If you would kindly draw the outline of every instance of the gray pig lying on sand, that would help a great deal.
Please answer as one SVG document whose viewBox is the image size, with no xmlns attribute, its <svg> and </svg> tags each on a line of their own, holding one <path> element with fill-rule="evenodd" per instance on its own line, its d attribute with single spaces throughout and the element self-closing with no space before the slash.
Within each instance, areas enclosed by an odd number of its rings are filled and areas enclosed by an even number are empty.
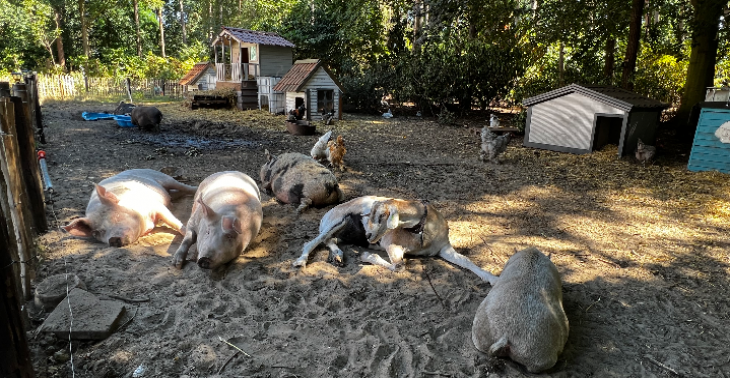
<svg viewBox="0 0 730 378">
<path fill-rule="evenodd" d="M 187 224 L 185 236 L 174 257 L 173 263 L 177 268 L 181 268 L 189 249 L 193 243 L 197 243 L 197 264 L 203 269 L 213 269 L 238 257 L 256 236 L 261 228 L 263 215 L 259 190 L 254 180 L 240 172 L 229 171 L 216 173 L 206 178 L 200 185 L 196 194 L 191 216 Z"/>
<path fill-rule="evenodd" d="M 179 233 L 183 224 L 168 210 L 172 195 L 189 194 L 195 193 L 196 187 L 186 185 L 161 172 L 149 169 L 135 169 L 125 171 L 101 181 L 95 188 L 86 209 L 86 216 L 75 220 L 63 228 L 74 236 L 93 237 L 112 246 L 119 247 L 127 245 L 153 230 L 158 222 L 162 222 Z"/>
<path fill-rule="evenodd" d="M 284 203 L 299 204 L 297 211 L 301 212 L 310 206 L 322 206 L 339 203 L 345 198 L 340 189 L 336 177 L 328 169 L 307 155 L 296 153 L 287 153 L 277 156 L 271 155 L 267 149 L 265 152 L 268 162 L 263 165 L 260 172 L 260 177 L 262 181 L 262 186 L 269 194 L 273 193 L 278 200 Z"/>
<path fill-rule="evenodd" d="M 508 261 L 493 287 L 479 307 L 473 321 L 472 338 L 477 350 L 499 357 L 508 357 L 526 367 L 529 372 L 534 373 L 541 372 L 554 366 L 566 343 L 569 331 L 568 321 L 562 305 L 561 281 L 558 271 L 549 258 L 533 247 L 515 253 Z"/>
<path fill-rule="evenodd" d="M 339 205 L 328 211 L 320 221 L 319 236 L 304 245 L 302 254 L 292 265 L 299 267 L 305 266 L 309 255 L 319 244 L 325 244 L 331 252 L 330 260 L 341 266 L 343 253 L 337 245 L 338 241 L 364 246 L 377 246 L 387 251 L 390 262 L 384 260 L 378 255 L 365 252 L 361 254 L 361 261 L 385 267 L 394 271 L 403 266 L 405 254 L 420 256 L 438 256 L 454 264 L 469 270 L 476 274 L 484 281 L 493 282 L 497 277 L 480 268 L 465 256 L 456 252 L 450 243 L 448 223 L 440 213 L 431 205 L 424 201 L 415 201 L 372 196 L 363 196 Z"/>
<path fill-rule="evenodd" d="M 163 116 L 161 112 L 156 107 L 145 106 L 135 107 L 130 113 L 132 124 L 137 126 L 141 129 L 149 131 L 150 130 L 160 131 L 160 124 Z"/>
</svg>

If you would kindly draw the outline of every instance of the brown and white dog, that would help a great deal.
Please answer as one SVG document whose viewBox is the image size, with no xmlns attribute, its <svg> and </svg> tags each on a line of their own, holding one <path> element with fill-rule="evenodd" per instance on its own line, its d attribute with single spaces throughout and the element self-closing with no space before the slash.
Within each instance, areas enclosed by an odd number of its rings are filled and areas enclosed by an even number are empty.
<svg viewBox="0 0 730 378">
<path fill-rule="evenodd" d="M 343 253 L 336 243 L 341 242 L 368 247 L 378 246 L 388 253 L 390 263 L 377 255 L 367 252 L 361 254 L 361 261 L 385 267 L 395 272 L 404 265 L 404 255 L 427 256 L 440 256 L 445 260 L 475 273 L 483 280 L 491 283 L 496 282 L 497 277 L 479 267 L 466 257 L 456 252 L 450 243 L 448 223 L 436 209 L 427 202 L 397 199 L 373 196 L 363 196 L 339 205 L 327 212 L 321 220 L 319 230 L 320 234 L 314 239 L 304 245 L 302 255 L 292 264 L 297 267 L 305 266 L 310 253 L 321 244 L 325 244 L 331 252 L 329 261 L 341 266 Z"/>
</svg>

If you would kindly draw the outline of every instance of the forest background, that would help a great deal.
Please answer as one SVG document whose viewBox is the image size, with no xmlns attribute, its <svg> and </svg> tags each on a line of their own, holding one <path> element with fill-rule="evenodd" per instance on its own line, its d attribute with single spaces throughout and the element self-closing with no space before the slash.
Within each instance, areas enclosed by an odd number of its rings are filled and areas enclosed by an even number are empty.
<svg viewBox="0 0 730 378">
<path fill-rule="evenodd" d="M 116 77 L 178 79 L 197 62 L 212 60 L 211 42 L 224 26 L 276 32 L 296 44 L 295 59 L 320 58 L 330 67 L 345 88 L 347 103 L 360 109 L 376 108 L 384 96 L 397 103 L 414 103 L 419 107 L 457 103 L 461 110 L 488 107 L 492 104 L 518 105 L 522 99 L 570 83 L 620 86 L 674 105 L 678 120 L 685 120 L 692 106 L 704 99 L 705 87 L 722 85 L 730 79 L 730 61 L 727 56 L 729 31 L 725 17 L 730 16 L 729 1 L 711 0 L 348 0 L 0 0 L 0 76 L 27 69 L 52 74 L 83 71 L 89 77 Z"/>
</svg>

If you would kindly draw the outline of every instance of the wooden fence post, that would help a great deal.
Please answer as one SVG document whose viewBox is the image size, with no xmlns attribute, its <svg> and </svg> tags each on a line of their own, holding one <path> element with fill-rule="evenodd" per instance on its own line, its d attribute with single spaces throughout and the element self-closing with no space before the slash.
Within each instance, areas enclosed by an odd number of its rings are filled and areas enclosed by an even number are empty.
<svg viewBox="0 0 730 378">
<path fill-rule="evenodd" d="M 8 82 L 0 82 L 0 97 L 8 97 L 11 95 L 10 92 L 10 83 Z"/>
<path fill-rule="evenodd" d="M 18 245 L 18 254 L 20 258 L 20 275 L 24 298 L 28 300 L 32 299 L 30 284 L 31 276 L 33 241 L 29 225 L 29 220 L 26 216 L 29 209 L 21 172 L 23 168 L 20 162 L 19 150 L 16 138 L 14 105 L 10 97 L 1 97 L 0 102 L 0 144 L 1 150 L 4 155 L 4 159 L 0 159 L 0 166 L 8 187 L 7 194 L 8 202 L 15 235 Z"/>
<path fill-rule="evenodd" d="M 131 80 L 130 78 L 126 78 L 125 82 L 126 84 L 126 90 L 129 97 L 130 103 L 133 104 L 133 100 L 131 90 Z"/>
<path fill-rule="evenodd" d="M 12 266 L 8 267 L 9 262 L 4 265 L 0 264 L 1 267 L 11 270 L 15 277 L 14 284 L 16 291 L 16 298 L 23 298 L 23 290 L 20 279 L 21 273 L 21 264 L 16 262 L 24 260 L 19 255 L 18 246 L 14 226 L 12 223 L 12 210 L 10 206 L 11 201 L 8 197 L 9 189 L 8 179 L 4 176 L 2 168 L 2 162 L 0 162 L 0 240 L 0 255 L 5 251 L 12 261 Z M 24 311 L 22 318 L 26 330 L 30 328 L 30 321 Z M 5 118 L 4 113 L 0 113 L 0 124 Z M 4 159 L 3 151 L 0 150 L 0 160 Z M 0 139 L 2 132 L 2 128 L 0 128 Z M 5 111 L 1 107 L 0 112 Z M 0 94 L 4 94 L 1 90 Z M 3 242 L 7 243 L 3 246 Z M 3 83 L 0 83 L 1 88 Z M 2 145 L 0 140 L 0 147 Z"/>
<path fill-rule="evenodd" d="M 27 341 L 21 308 L 22 299 L 18 296 L 16 276 L 11 268 L 13 259 L 10 253 L 12 240 L 8 232 L 8 223 L 4 214 L 0 211 L 0 325 L 0 377 L 33 378 L 34 374 Z"/>
<path fill-rule="evenodd" d="M 45 203 L 39 166 L 37 162 L 36 147 L 32 122 L 30 117 L 32 105 L 28 96 L 27 85 L 23 84 L 14 84 L 13 91 L 17 96 L 10 99 L 14 103 L 16 140 L 18 144 L 21 169 L 26 193 L 29 201 L 25 207 L 32 220 L 34 231 L 38 234 L 46 232 L 48 228 L 45 207 Z"/>
<path fill-rule="evenodd" d="M 35 71 L 32 76 L 31 97 L 31 103 L 35 110 L 35 122 L 36 130 L 39 136 L 41 144 L 46 144 L 44 129 L 40 104 L 40 96 L 38 88 L 38 76 Z"/>
</svg>

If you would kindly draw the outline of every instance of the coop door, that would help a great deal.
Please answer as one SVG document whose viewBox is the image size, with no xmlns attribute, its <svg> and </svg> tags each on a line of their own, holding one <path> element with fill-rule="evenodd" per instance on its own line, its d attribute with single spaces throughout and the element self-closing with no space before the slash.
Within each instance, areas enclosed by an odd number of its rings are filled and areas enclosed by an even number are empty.
<svg viewBox="0 0 730 378">
<path fill-rule="evenodd" d="M 334 108 L 334 90 L 317 90 L 317 108 L 320 114 L 330 113 Z"/>
<path fill-rule="evenodd" d="M 593 140 L 593 151 L 597 151 L 610 144 L 618 146 L 619 144 L 623 119 L 622 117 L 610 116 L 596 116 Z"/>
</svg>

